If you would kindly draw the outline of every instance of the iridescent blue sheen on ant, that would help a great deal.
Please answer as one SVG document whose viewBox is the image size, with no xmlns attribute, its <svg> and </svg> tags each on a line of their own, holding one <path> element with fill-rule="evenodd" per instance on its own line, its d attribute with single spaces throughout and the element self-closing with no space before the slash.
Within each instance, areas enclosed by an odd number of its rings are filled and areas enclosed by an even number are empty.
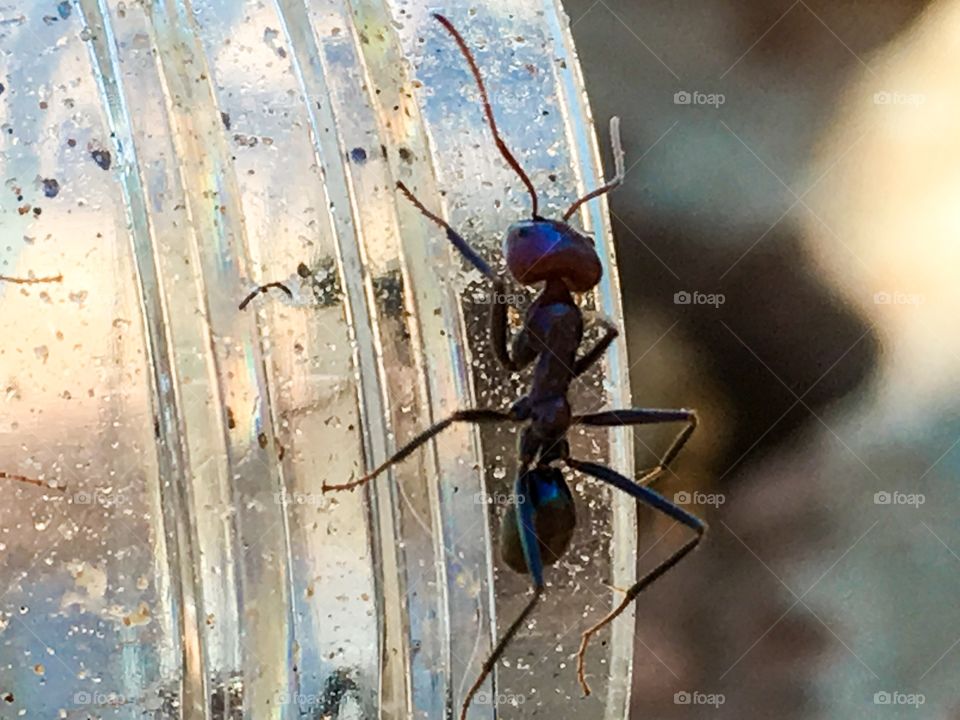
<svg viewBox="0 0 960 720">
<path fill-rule="evenodd" d="M 508 566 L 518 573 L 525 574 L 529 571 L 522 546 L 519 520 L 516 505 L 529 502 L 534 520 L 534 528 L 543 565 L 551 565 L 558 561 L 569 546 L 576 523 L 576 514 L 573 496 L 558 468 L 546 466 L 529 470 L 522 479 L 525 486 L 525 494 L 512 497 L 500 525 L 500 543 L 501 555 Z"/>
<path fill-rule="evenodd" d="M 602 276 L 602 267 L 593 242 L 590 238 L 578 232 L 565 222 L 545 219 L 536 219 L 517 222 L 511 225 L 503 245 L 503 251 L 511 274 L 521 283 L 529 286 L 557 277 L 562 277 L 572 292 L 586 292 L 598 284 Z"/>
</svg>

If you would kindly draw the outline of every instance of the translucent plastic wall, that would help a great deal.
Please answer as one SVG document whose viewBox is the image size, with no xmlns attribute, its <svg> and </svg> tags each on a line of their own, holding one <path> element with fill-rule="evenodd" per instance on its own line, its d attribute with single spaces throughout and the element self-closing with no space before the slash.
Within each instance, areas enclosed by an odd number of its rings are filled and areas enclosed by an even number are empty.
<svg viewBox="0 0 960 720">
<path fill-rule="evenodd" d="M 504 134 L 554 214 L 602 178 L 599 156 L 565 16 L 554 2 L 424 5 L 400 2 L 30 0 L 0 6 L 0 167 L 0 274 L 24 279 L 63 275 L 60 283 L 0 283 L 0 471 L 40 480 L 43 486 L 0 479 L 0 715 L 51 718 L 440 718 L 456 710 L 496 637 L 525 603 L 528 580 L 501 566 L 494 533 L 516 470 L 514 429 L 453 428 L 365 491 L 323 495 L 320 486 L 356 477 L 431 422 L 463 406 L 507 407 L 521 394 L 525 376 L 508 377 L 489 352 L 485 332 L 490 288 L 393 188 L 401 178 L 495 262 L 505 226 L 529 213 L 529 199 L 495 150 L 465 64 L 429 11 L 441 10 L 462 30 L 486 76 Z M 581 699 L 573 660 L 581 631 L 601 617 L 634 575 L 633 503 L 571 477 L 580 500 L 578 533 L 565 560 L 547 571 L 548 597 L 471 709 L 471 716 L 623 718 L 629 697 L 633 617 L 626 613 L 589 653 L 593 696 Z M 594 234 L 606 271 L 602 285 L 583 304 L 618 321 L 619 294 L 604 203 L 595 200 L 574 219 Z M 623 345 L 615 345 L 602 368 L 576 387 L 574 403 L 583 409 L 629 404 Z M 576 434 L 574 452 L 632 473 L 628 432 Z M 237 304 L 256 284 L 282 280 L 292 291 L 258 295 L 243 312 Z"/>
</svg>

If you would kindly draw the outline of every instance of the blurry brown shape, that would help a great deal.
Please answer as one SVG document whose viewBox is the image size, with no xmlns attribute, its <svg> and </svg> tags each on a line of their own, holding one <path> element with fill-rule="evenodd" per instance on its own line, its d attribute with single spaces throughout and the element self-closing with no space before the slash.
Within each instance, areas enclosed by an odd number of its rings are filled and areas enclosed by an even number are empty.
<svg viewBox="0 0 960 720">
<path fill-rule="evenodd" d="M 1 275 L 0 276 L 0 281 L 10 282 L 10 283 L 27 285 L 34 284 L 62 282 L 63 278 L 62 273 L 55 276 L 37 278 L 31 277 L 25 278 Z"/>
</svg>

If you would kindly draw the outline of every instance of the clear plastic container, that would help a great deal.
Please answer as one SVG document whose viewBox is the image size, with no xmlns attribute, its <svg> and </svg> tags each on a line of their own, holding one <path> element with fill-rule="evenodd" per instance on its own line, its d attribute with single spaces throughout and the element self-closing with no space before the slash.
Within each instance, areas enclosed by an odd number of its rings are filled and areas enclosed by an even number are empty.
<svg viewBox="0 0 960 720">
<path fill-rule="evenodd" d="M 0 514 L 0 703 L 4 716 L 84 718 L 439 718 L 456 711 L 501 628 L 520 610 L 529 581 L 502 566 L 493 533 L 515 471 L 515 430 L 454 427 L 364 492 L 323 495 L 321 486 L 358 475 L 434 420 L 467 405 L 506 407 L 520 394 L 523 378 L 508 378 L 487 349 L 485 283 L 392 187 L 401 178 L 432 208 L 442 212 L 493 262 L 507 224 L 529 213 L 529 199 L 495 150 L 465 64 L 448 36 L 418 2 L 79 1 L 28 2 L 0 10 L 0 49 L 6 58 L 0 107 L 0 162 L 7 188 L 0 198 L 0 274 L 17 277 L 64 275 L 61 283 L 0 284 L 1 471 L 39 479 L 47 488 L 5 479 Z M 577 479 L 580 525 L 566 560 L 547 570 L 548 596 L 472 707 L 469 716 L 625 718 L 630 686 L 633 615 L 624 614 L 588 656 L 594 695 L 581 700 L 574 660 L 581 630 L 603 615 L 635 574 L 635 519 L 632 501 Z M 442 7 L 476 51 L 504 135 L 542 193 L 548 215 L 602 181 L 601 165 L 565 15 L 554 1 L 475 5 L 457 1 Z M 607 272 L 587 304 L 616 321 L 622 316 L 605 203 L 587 204 L 576 220 L 594 234 Z M 574 395 L 579 409 L 630 404 L 622 341 Z M 631 434 L 621 429 L 575 435 L 575 452 L 632 473 Z M 293 292 L 261 294 L 242 312 L 237 304 L 256 284 L 282 280 Z"/>
</svg>

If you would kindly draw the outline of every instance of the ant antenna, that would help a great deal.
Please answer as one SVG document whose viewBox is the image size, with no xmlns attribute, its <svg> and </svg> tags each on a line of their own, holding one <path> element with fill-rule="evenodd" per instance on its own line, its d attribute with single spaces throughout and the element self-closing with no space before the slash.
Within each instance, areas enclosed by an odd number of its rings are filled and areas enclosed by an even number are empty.
<svg viewBox="0 0 960 720">
<path fill-rule="evenodd" d="M 506 161 L 517 174 L 526 187 L 532 199 L 532 215 L 534 220 L 540 219 L 538 213 L 538 197 L 535 189 L 530 179 L 506 145 L 499 133 L 485 86 L 474 57 L 460 33 L 446 17 L 438 13 L 433 13 L 433 17 L 438 20 L 453 37 L 468 63 L 480 92 L 487 121 L 493 134 L 497 146 L 501 154 Z"/>
<path fill-rule="evenodd" d="M 610 121 L 610 129 L 611 143 L 615 166 L 615 176 L 603 186 L 592 191 L 574 202 L 562 217 L 563 221 L 567 220 L 585 203 L 618 187 L 623 181 L 625 175 L 624 158 L 620 135 L 619 117 L 613 116 Z"/>
</svg>

